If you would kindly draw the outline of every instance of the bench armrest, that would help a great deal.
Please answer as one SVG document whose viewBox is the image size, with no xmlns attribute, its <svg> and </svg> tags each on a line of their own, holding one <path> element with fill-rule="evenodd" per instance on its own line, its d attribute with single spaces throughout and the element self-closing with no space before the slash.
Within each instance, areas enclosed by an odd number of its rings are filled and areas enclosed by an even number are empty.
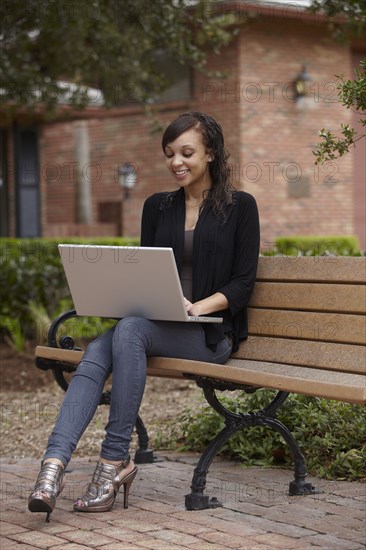
<svg viewBox="0 0 366 550">
<path fill-rule="evenodd" d="M 73 309 L 65 312 L 58 316 L 52 323 L 48 331 L 48 335 L 47 339 L 49 347 L 61 347 L 64 349 L 73 349 L 74 345 L 74 341 L 72 337 L 68 336 L 65 336 L 60 339 L 60 346 L 58 345 L 57 338 L 57 333 L 62 324 L 72 317 L 78 316 L 75 309 Z"/>
</svg>

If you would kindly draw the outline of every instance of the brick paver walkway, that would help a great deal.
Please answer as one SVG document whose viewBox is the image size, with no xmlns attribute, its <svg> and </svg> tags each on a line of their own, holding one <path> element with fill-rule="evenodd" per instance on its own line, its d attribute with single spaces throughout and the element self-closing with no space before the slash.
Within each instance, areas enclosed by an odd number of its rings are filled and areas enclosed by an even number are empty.
<svg viewBox="0 0 366 550">
<path fill-rule="evenodd" d="M 244 468 L 237 463 L 216 459 L 209 472 L 206 494 L 219 497 L 224 507 L 197 512 L 187 512 L 184 507 L 184 496 L 188 491 L 197 456 L 185 454 L 159 453 L 164 460 L 151 465 L 141 465 L 131 489 L 129 510 L 122 509 L 121 494 L 111 512 L 100 514 L 85 514 L 72 512 L 72 502 L 81 494 L 93 471 L 96 460 L 74 459 L 69 465 L 66 486 L 51 517 L 51 523 L 45 523 L 45 514 L 31 514 L 27 509 L 26 501 L 38 471 L 39 462 L 31 459 L 13 461 L 6 459 L 1 460 L 1 548 L 5 550 L 47 548 L 54 550 L 79 550 L 91 548 L 107 550 L 142 549 L 173 550 L 225 550 L 229 549 L 262 550 L 276 549 L 287 550 L 299 549 L 360 550 L 365 548 L 366 536 L 365 524 L 366 484 L 358 482 L 327 481 L 308 478 L 322 493 L 305 497 L 287 497 L 288 484 L 292 477 L 292 471 L 282 469 Z"/>
</svg>

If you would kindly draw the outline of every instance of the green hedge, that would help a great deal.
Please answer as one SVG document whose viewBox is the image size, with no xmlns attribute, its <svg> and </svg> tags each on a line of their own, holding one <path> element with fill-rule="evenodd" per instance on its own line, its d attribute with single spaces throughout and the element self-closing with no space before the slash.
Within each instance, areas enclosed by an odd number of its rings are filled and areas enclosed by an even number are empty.
<svg viewBox="0 0 366 550">
<path fill-rule="evenodd" d="M 279 237 L 275 239 L 275 247 L 273 253 L 276 254 L 294 256 L 318 256 L 325 255 L 348 256 L 360 256 L 361 254 L 357 237 L 353 236 L 288 236 L 284 237 Z"/>
<path fill-rule="evenodd" d="M 61 239 L 14 239 L 2 238 L 0 242 L 0 270 L 1 274 L 0 297 L 0 323 L 3 338 L 8 333 L 12 333 L 12 337 L 19 338 L 18 350 L 26 337 L 33 338 L 35 333 L 35 308 L 38 308 L 38 312 L 44 312 L 44 319 L 53 319 L 63 305 L 65 309 L 72 307 L 72 303 L 57 246 Z M 62 238 L 62 242 L 75 244 L 135 246 L 139 243 L 139 239 L 111 238 L 85 239 L 76 238 Z"/>
<path fill-rule="evenodd" d="M 139 244 L 139 238 L 112 238 L 104 238 L 20 239 L 4 238 L 0 239 L 0 269 L 1 274 L 0 297 L 0 327 L 5 334 L 11 333 L 14 338 L 20 340 L 16 347 L 21 348 L 26 338 L 34 338 L 35 328 L 35 317 L 44 319 L 44 325 L 57 314 L 66 309 L 73 307 L 66 281 L 57 246 L 60 241 L 73 244 L 135 246 Z M 319 255 L 326 254 L 349 255 L 360 255 L 357 239 L 351 236 L 327 237 L 297 237 L 278 237 L 275 242 L 275 250 L 270 253 L 285 255 Z"/>
</svg>

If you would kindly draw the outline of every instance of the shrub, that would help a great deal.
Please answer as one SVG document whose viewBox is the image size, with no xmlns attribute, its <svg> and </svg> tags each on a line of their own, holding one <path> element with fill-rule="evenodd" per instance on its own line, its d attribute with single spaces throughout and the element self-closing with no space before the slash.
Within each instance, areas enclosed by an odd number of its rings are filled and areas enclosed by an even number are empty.
<svg viewBox="0 0 366 550">
<path fill-rule="evenodd" d="M 61 313 L 59 306 L 63 301 L 64 305 L 69 305 L 69 309 L 73 307 L 57 246 L 59 239 L 6 239 L 0 239 L 0 266 L 1 274 L 0 297 L 0 325 L 4 339 L 15 334 L 14 329 L 14 320 L 17 320 L 21 327 L 23 337 L 34 338 L 39 330 L 35 322 L 42 312 L 43 319 L 53 319 L 57 313 Z M 61 241 L 65 243 L 109 245 L 138 245 L 138 239 L 113 238 L 87 239 L 68 238 Z"/>
<path fill-rule="evenodd" d="M 284 237 L 279 237 L 275 239 L 275 243 L 274 254 L 288 255 L 293 256 L 317 256 L 325 255 L 348 256 L 357 256 L 361 255 L 357 238 L 353 236 L 288 236 Z"/>
<path fill-rule="evenodd" d="M 278 412 L 278 419 L 284 423 L 297 440 L 306 458 L 308 468 L 311 473 L 326 478 L 340 478 L 355 480 L 366 476 L 366 411 L 365 407 L 335 401 L 292 394 Z M 278 464 L 291 466 L 292 459 L 289 448 L 278 433 L 264 427 L 251 427 L 240 431 L 229 440 L 221 452 L 229 456 L 242 461 L 248 466 L 256 465 L 269 466 Z M 195 413 L 186 410 L 180 419 L 182 438 L 184 449 L 202 451 L 224 425 L 224 419 L 207 405 L 203 412 Z M 265 406 L 276 393 L 271 390 L 260 390 L 249 396 L 241 391 L 236 398 L 225 396 L 220 399 L 225 406 L 236 413 L 255 411 Z"/>
</svg>

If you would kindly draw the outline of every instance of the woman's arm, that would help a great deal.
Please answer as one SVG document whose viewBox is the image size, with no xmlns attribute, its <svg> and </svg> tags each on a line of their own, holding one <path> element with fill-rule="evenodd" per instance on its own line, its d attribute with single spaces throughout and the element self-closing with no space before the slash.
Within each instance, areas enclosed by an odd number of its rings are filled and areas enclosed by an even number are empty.
<svg viewBox="0 0 366 550">
<path fill-rule="evenodd" d="M 185 300 L 186 309 L 188 314 L 193 316 L 206 315 L 219 311 L 227 309 L 229 305 L 227 298 L 220 292 L 216 292 L 216 293 L 212 295 L 193 304 L 186 299 Z"/>
<path fill-rule="evenodd" d="M 235 235 L 235 252 L 230 281 L 218 290 L 218 293 L 222 293 L 227 299 L 230 311 L 233 316 L 240 310 L 247 306 L 255 284 L 259 253 L 260 249 L 260 232 L 258 211 L 256 202 L 253 196 L 247 193 L 242 192 L 238 193 L 239 209 L 238 222 Z"/>
</svg>

